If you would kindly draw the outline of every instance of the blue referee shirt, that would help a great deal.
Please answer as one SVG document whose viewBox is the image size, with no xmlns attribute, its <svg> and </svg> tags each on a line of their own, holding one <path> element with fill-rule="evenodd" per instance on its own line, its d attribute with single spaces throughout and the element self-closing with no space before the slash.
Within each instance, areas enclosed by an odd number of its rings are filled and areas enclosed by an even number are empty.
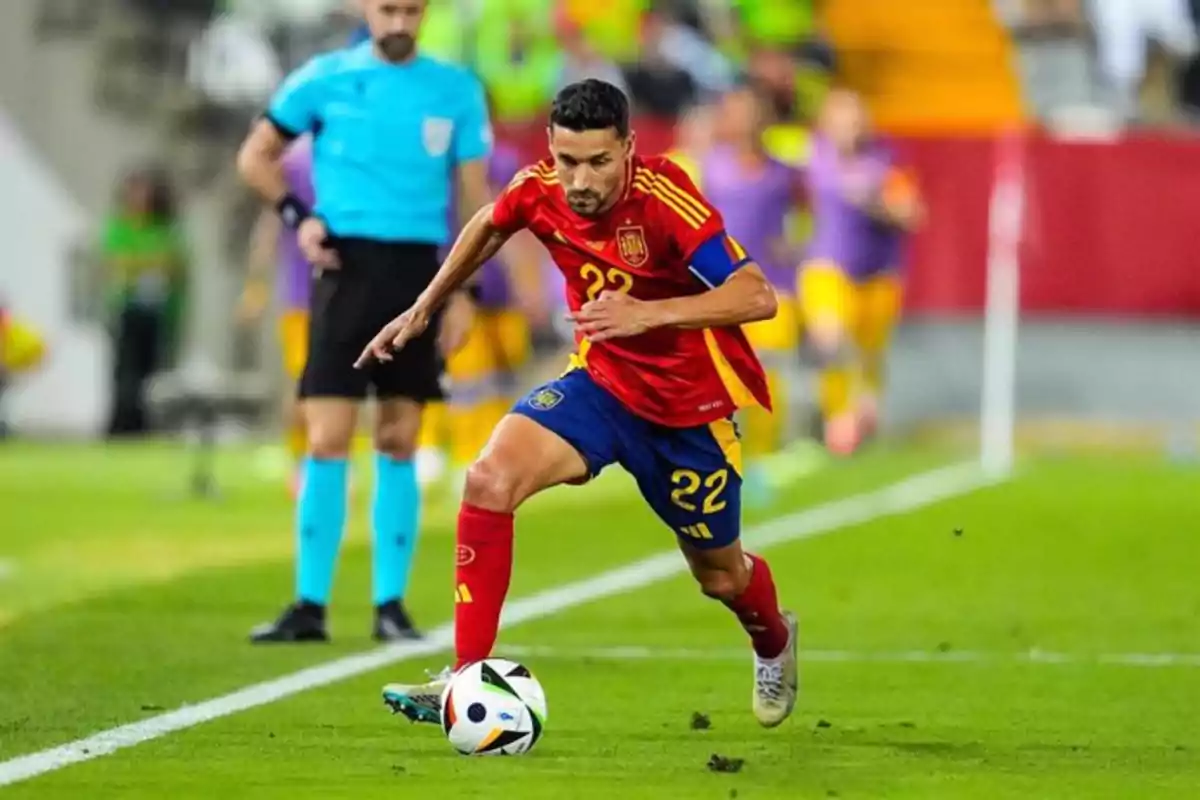
<svg viewBox="0 0 1200 800">
<path fill-rule="evenodd" d="M 492 137 L 482 86 L 466 69 L 419 55 L 405 64 L 391 64 L 377 57 L 369 40 L 357 46 L 317 56 L 286 78 L 271 102 L 266 116 L 286 136 L 314 133 L 313 168 L 317 202 L 316 211 L 333 235 L 385 241 L 445 244 L 450 236 L 448 224 L 455 164 L 484 158 L 490 153 Z"/>
</svg>

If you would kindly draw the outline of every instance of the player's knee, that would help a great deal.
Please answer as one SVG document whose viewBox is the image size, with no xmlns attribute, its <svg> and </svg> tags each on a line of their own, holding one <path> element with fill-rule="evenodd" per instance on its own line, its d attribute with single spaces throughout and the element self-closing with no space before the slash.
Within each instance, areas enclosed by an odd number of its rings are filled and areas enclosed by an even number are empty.
<svg viewBox="0 0 1200 800">
<path fill-rule="evenodd" d="M 708 597 L 723 602 L 733 602 L 745 589 L 746 581 L 742 576 L 731 571 L 714 569 L 698 571 L 695 576 L 703 593 Z"/>
<path fill-rule="evenodd" d="M 521 481 L 515 471 L 503 465 L 496 459 L 485 456 L 474 462 L 467 471 L 463 493 L 464 502 L 476 507 L 503 513 L 512 513 L 523 499 Z"/>
</svg>

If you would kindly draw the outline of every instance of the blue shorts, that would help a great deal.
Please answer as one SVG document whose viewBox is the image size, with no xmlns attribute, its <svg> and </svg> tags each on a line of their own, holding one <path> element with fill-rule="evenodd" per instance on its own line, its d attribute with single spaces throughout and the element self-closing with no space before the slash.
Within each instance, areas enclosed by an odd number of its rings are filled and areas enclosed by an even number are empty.
<svg viewBox="0 0 1200 800">
<path fill-rule="evenodd" d="M 740 529 L 741 455 L 737 429 L 729 418 L 699 427 L 672 428 L 652 423 L 632 413 L 609 392 L 596 384 L 585 369 L 575 369 L 529 393 L 513 410 L 553 432 L 571 444 L 586 460 L 591 478 L 611 464 L 621 464 L 635 479 L 642 494 L 656 513 L 687 545 L 704 549 L 727 546 L 738 540 Z"/>
</svg>

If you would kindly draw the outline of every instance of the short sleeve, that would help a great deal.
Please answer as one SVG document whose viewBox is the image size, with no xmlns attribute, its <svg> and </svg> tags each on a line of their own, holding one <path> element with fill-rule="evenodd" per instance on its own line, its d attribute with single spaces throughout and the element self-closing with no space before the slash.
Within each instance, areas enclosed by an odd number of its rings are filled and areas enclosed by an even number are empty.
<svg viewBox="0 0 1200 800">
<path fill-rule="evenodd" d="M 458 164 L 485 158 L 492 150 L 493 135 L 483 88 L 478 80 L 468 75 L 465 80 L 466 84 L 462 106 L 458 117 L 454 122 L 454 139 L 453 143 L 454 159 Z"/>
<path fill-rule="evenodd" d="M 318 121 L 320 80 L 322 68 L 320 59 L 312 59 L 285 79 L 273 96 L 269 104 L 266 116 L 281 133 L 291 138 L 296 138 L 305 133 L 314 131 Z"/>
<path fill-rule="evenodd" d="M 523 169 L 498 196 L 493 205 L 493 226 L 504 234 L 512 234 L 528 225 L 529 190 L 526 184 L 532 177 Z"/>
<path fill-rule="evenodd" d="M 677 163 L 662 157 L 649 177 L 650 194 L 658 200 L 662 212 L 661 221 L 670 235 L 678 255 L 688 261 L 700 246 L 724 231 L 725 224 L 719 211 L 704 197 L 684 170 Z"/>
</svg>

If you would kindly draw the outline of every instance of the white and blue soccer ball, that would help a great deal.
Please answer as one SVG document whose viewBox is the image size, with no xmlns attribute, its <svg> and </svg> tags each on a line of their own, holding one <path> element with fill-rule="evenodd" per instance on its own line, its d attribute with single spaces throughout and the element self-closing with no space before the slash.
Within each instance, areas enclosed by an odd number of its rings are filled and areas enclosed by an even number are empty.
<svg viewBox="0 0 1200 800">
<path fill-rule="evenodd" d="M 451 745 L 463 755 L 519 755 L 529 752 L 542 736 L 547 716 L 547 707 L 543 687 L 525 666 L 505 659 L 491 658 L 466 666 L 454 675 L 443 692 L 441 718 L 443 729 Z"/>
</svg>

